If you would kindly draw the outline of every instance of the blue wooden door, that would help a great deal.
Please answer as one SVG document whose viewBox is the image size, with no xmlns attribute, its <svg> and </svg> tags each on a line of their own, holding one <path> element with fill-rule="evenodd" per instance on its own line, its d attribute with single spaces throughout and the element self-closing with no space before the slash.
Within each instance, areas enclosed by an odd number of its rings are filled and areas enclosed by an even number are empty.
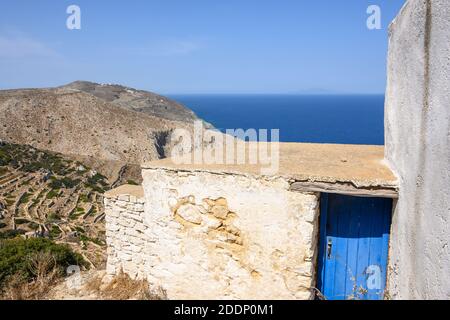
<svg viewBox="0 0 450 320">
<path fill-rule="evenodd" d="M 326 299 L 333 300 L 351 299 L 360 300 L 378 300 L 383 299 L 386 282 L 386 275 L 392 206 L 392 199 L 356 197 L 333 194 L 322 194 L 321 199 L 320 238 L 318 280 L 318 288 Z"/>
</svg>

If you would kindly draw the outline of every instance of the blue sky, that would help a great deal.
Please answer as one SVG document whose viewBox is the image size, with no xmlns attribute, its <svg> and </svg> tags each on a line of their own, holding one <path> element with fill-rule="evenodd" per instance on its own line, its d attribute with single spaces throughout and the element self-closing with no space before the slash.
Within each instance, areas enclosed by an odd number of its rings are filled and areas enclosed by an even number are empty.
<svg viewBox="0 0 450 320">
<path fill-rule="evenodd" d="M 2 1 L 0 5 L 0 88 L 39 87 L 56 86 L 76 80 L 87 80 L 105 83 L 116 83 L 161 93 L 363 93 L 383 93 L 385 89 L 387 41 L 388 26 L 403 4 L 405 0 L 226 0 L 130 0 L 126 1 L 86 0 L 27 0 Z M 373 3 L 381 7 L 382 30 L 370 30 L 366 27 L 367 7 Z M 66 7 L 76 3 L 81 9 L 81 30 L 67 30 L 66 25 Z"/>
</svg>

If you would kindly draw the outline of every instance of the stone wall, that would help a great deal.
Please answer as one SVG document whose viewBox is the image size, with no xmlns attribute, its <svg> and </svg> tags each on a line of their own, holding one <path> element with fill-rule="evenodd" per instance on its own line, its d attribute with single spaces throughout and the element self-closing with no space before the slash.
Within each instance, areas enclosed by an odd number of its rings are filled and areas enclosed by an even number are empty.
<svg viewBox="0 0 450 320">
<path fill-rule="evenodd" d="M 145 278 L 146 273 L 149 271 L 144 268 L 148 265 L 147 261 L 151 256 L 147 250 L 150 239 L 145 232 L 148 229 L 144 222 L 144 200 L 141 186 L 123 186 L 105 194 L 105 210 L 107 249 L 107 273 L 111 275 L 118 274 L 121 270 L 133 277 Z"/>
<path fill-rule="evenodd" d="M 201 172 L 187 172 L 164 169 L 143 169 L 145 201 L 145 212 L 142 207 L 143 199 L 121 195 L 107 195 L 108 272 L 117 273 L 121 268 L 133 276 L 146 277 L 154 285 L 166 289 L 169 299 L 308 299 L 312 297 L 311 289 L 315 284 L 315 269 L 319 208 L 319 196 L 315 193 L 304 193 L 289 191 L 289 182 L 280 178 L 266 178 L 242 175 Z"/>
<path fill-rule="evenodd" d="M 390 255 L 389 290 L 393 299 L 450 299 L 450 121 L 450 0 L 409 0 L 391 26 L 388 63 L 388 83 L 386 95 L 386 116 L 385 120 L 386 142 L 386 159 L 399 177 L 399 199 L 394 213 L 392 229 Z"/>
</svg>

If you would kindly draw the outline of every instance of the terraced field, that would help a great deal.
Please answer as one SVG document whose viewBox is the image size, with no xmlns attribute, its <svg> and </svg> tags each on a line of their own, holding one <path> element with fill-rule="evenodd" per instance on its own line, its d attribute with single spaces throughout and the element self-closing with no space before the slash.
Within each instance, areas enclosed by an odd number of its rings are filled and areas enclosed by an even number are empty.
<svg viewBox="0 0 450 320">
<path fill-rule="evenodd" d="M 67 243 L 84 257 L 94 268 L 103 268 L 105 260 L 105 243 L 103 193 L 111 187 L 104 176 L 79 162 L 70 160 L 59 154 L 39 150 L 28 146 L 11 144 L 0 142 L 0 238 L 10 238 L 18 236 L 27 237 L 46 237 L 58 242 Z"/>
</svg>

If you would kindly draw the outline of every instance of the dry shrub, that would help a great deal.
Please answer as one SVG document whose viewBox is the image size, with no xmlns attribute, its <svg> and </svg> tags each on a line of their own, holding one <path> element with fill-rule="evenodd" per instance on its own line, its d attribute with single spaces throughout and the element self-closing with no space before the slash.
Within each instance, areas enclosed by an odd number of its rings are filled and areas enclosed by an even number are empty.
<svg viewBox="0 0 450 320">
<path fill-rule="evenodd" d="M 28 283 L 24 278 L 24 277 L 18 274 L 13 275 L 8 277 L 6 281 L 6 285 L 4 286 L 2 294 L 0 300 L 26 300 L 30 294 L 29 295 L 30 288 L 28 287 Z"/>
<path fill-rule="evenodd" d="M 121 271 L 118 275 L 117 275 L 104 287 L 102 287 L 101 278 L 97 277 L 88 282 L 85 286 L 86 290 L 97 294 L 99 298 L 107 300 L 166 300 L 166 294 L 163 289 L 159 288 L 155 291 L 150 289 L 150 286 L 147 280 L 137 280 L 131 279 L 129 275 Z"/>
<path fill-rule="evenodd" d="M 100 276 L 96 275 L 86 282 L 83 289 L 88 292 L 94 293 L 98 295 L 100 295 L 101 290 L 100 289 L 102 286 L 102 279 Z"/>
<path fill-rule="evenodd" d="M 34 276 L 32 281 L 27 280 L 24 276 L 18 273 L 11 276 L 8 279 L 1 298 L 5 300 L 44 300 L 51 287 L 55 285 L 61 275 L 60 271 L 57 267 L 55 258 L 49 252 L 40 252 L 30 255 L 27 262 L 30 270 Z"/>
</svg>

